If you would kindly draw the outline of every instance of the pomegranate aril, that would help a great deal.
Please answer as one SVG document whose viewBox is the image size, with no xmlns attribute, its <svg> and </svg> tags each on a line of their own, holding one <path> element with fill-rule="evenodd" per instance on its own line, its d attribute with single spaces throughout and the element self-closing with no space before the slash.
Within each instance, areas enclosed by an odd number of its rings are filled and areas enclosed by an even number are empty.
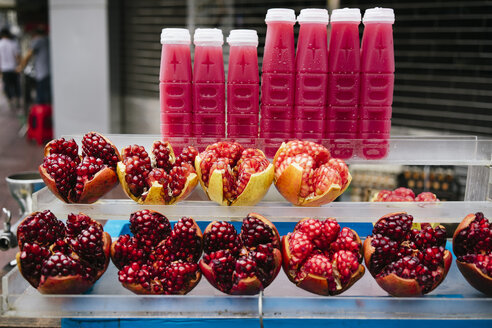
<svg viewBox="0 0 492 328">
<path fill-rule="evenodd" d="M 269 161 L 263 156 L 259 156 L 255 155 L 255 156 L 244 158 L 242 157 L 238 163 L 237 168 L 236 166 L 237 172 L 237 179 L 236 194 L 239 195 L 243 192 L 251 178 L 253 174 L 264 171 L 269 165 Z M 254 151 L 260 151 L 255 149 Z"/>
<path fill-rule="evenodd" d="M 314 195 L 317 196 L 321 195 L 327 191 L 333 185 L 337 185 L 343 188 L 342 179 L 338 171 L 337 171 L 332 167 L 328 164 L 324 164 L 314 170 L 311 177 L 309 181 L 310 193 L 314 192 Z"/>
<path fill-rule="evenodd" d="M 399 247 L 398 243 L 385 236 L 379 234 L 372 237 L 371 244 L 375 249 L 371 259 L 369 269 L 373 275 L 378 273 L 383 270 L 385 266 L 393 262 L 398 254 Z"/>
<path fill-rule="evenodd" d="M 243 219 L 243 223 L 241 229 L 241 238 L 244 246 L 249 247 L 255 247 L 261 244 L 268 244 L 276 241 L 276 239 L 271 227 L 266 224 L 259 218 L 249 215 Z"/>
<path fill-rule="evenodd" d="M 75 186 L 77 177 L 76 172 L 77 163 L 67 156 L 62 154 L 52 154 L 44 158 L 43 162 L 43 166 L 46 170 L 49 175 L 54 179 L 56 187 L 59 193 L 66 199 L 69 194 L 71 189 Z"/>
<path fill-rule="evenodd" d="M 31 277 L 32 280 L 31 284 L 36 288 L 39 283 L 39 279 L 41 275 L 42 263 L 52 255 L 48 248 L 40 246 L 37 244 L 33 244 L 25 243 L 22 248 L 22 252 L 20 254 L 20 263 L 22 270 L 23 275 Z"/>
<path fill-rule="evenodd" d="M 184 163 L 187 163 L 193 166 L 194 166 L 196 156 L 198 155 L 198 151 L 192 146 L 188 146 L 183 149 L 180 154 L 176 157 L 175 164 L 175 165 L 180 166 Z"/>
<path fill-rule="evenodd" d="M 322 221 L 315 219 L 308 219 L 303 221 L 296 225 L 295 230 L 301 231 L 306 234 L 309 239 L 319 248 L 323 250 L 328 250 L 332 242 L 335 241 L 340 231 L 340 227 L 338 223 L 333 219 L 329 219 Z"/>
<path fill-rule="evenodd" d="M 49 147 L 49 154 L 62 154 L 67 156 L 71 158 L 76 163 L 81 162 L 78 153 L 78 146 L 73 138 L 69 140 L 65 140 L 63 137 L 58 139 L 54 139 L 46 146 Z"/>
<path fill-rule="evenodd" d="M 169 147 L 169 143 L 160 141 L 156 141 L 153 143 L 152 150 L 152 154 L 154 155 L 155 161 L 155 167 L 163 169 L 167 172 L 173 167 L 171 156 L 170 157 L 171 152 Z"/>
<path fill-rule="evenodd" d="M 241 279 L 251 277 L 255 275 L 256 273 L 256 262 L 251 257 L 247 256 L 241 256 L 236 262 L 235 269 L 235 273 L 238 279 Z"/>
<path fill-rule="evenodd" d="M 342 284 L 347 284 L 351 278 L 354 273 L 358 271 L 359 265 L 359 256 L 355 254 L 350 251 L 340 250 L 333 255 L 333 263 L 335 263 L 340 280 Z"/>
<path fill-rule="evenodd" d="M 112 258 L 113 262 L 118 269 L 122 269 L 126 263 L 131 263 L 136 262 L 139 264 L 146 262 L 147 256 L 143 249 L 140 249 L 138 243 L 137 239 L 128 235 L 121 235 L 118 239 L 114 244 L 114 253 L 112 254 Z"/>
<path fill-rule="evenodd" d="M 130 219 L 130 229 L 137 239 L 141 247 L 148 252 L 162 240 L 171 234 L 171 226 L 167 218 L 160 213 L 149 210 L 142 210 L 131 214 Z"/>
<path fill-rule="evenodd" d="M 336 158 L 330 158 L 327 163 L 329 167 L 333 168 L 340 176 L 341 180 L 341 187 L 343 188 L 348 182 L 349 172 L 348 167 L 344 161 L 340 159 Z"/>
<path fill-rule="evenodd" d="M 373 234 L 381 234 L 386 236 L 398 242 L 404 239 L 411 228 L 413 220 L 413 216 L 403 213 L 392 215 L 392 216 L 382 218 L 376 223 L 373 230 Z"/>
<path fill-rule="evenodd" d="M 35 243 L 41 246 L 48 246 L 52 244 L 57 240 L 63 238 L 65 234 L 65 225 L 55 217 L 51 211 L 46 210 L 42 212 L 36 212 L 30 215 L 26 218 L 23 221 L 19 226 L 17 235 L 20 249 L 26 243 Z"/>
<path fill-rule="evenodd" d="M 413 239 L 417 247 L 422 250 L 429 247 L 434 246 L 444 246 L 446 243 L 446 230 L 442 226 L 438 226 L 434 229 L 429 225 L 421 229 L 418 234 L 415 235 Z"/>
<path fill-rule="evenodd" d="M 233 225 L 228 222 L 222 221 L 215 221 L 211 227 L 210 232 L 206 233 L 204 237 L 204 251 L 207 253 L 220 250 L 230 250 L 232 254 L 238 254 L 242 245 L 241 245 L 239 236 L 236 231 Z"/>
<path fill-rule="evenodd" d="M 360 250 L 360 244 L 356 237 L 356 235 L 349 227 L 344 227 L 338 235 L 336 240 L 331 244 L 330 250 L 334 252 L 341 250 L 346 250 L 358 254 Z"/>
<path fill-rule="evenodd" d="M 117 153 L 111 144 L 102 136 L 97 133 L 91 132 L 83 136 L 82 143 L 82 156 L 91 156 L 99 158 L 103 160 L 106 165 L 114 170 L 116 169 L 116 165 L 119 160 Z"/>
</svg>

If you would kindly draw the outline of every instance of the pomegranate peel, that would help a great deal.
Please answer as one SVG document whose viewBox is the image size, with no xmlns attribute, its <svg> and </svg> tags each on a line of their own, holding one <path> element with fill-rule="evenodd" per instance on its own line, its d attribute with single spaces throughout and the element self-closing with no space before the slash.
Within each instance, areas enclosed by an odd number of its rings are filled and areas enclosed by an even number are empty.
<svg viewBox="0 0 492 328">
<path fill-rule="evenodd" d="M 274 172 L 273 166 L 267 159 L 261 150 L 248 148 L 244 149 L 239 143 L 226 141 L 228 142 L 220 142 L 207 146 L 206 150 L 195 157 L 195 168 L 202 188 L 210 199 L 223 206 L 251 206 L 257 204 L 264 196 L 267 192 L 273 180 Z"/>
<path fill-rule="evenodd" d="M 453 250 L 456 257 L 456 263 L 460 271 L 471 286 L 483 293 L 492 297 L 492 223 L 480 212 L 476 213 L 468 214 L 460 223 L 454 233 L 453 238 Z"/>
</svg>

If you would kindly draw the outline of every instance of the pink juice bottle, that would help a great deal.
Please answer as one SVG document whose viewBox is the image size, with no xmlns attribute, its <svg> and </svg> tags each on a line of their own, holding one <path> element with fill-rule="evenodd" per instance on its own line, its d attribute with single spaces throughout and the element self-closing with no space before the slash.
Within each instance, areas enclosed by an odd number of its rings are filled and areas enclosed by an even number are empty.
<svg viewBox="0 0 492 328">
<path fill-rule="evenodd" d="M 351 157 L 353 154 L 355 139 L 357 138 L 359 89 L 360 85 L 360 53 L 359 32 L 358 28 L 361 20 L 360 8 L 345 8 L 343 9 L 337 9 L 332 12 L 328 67 L 329 73 L 328 117 L 326 128 L 326 138 L 331 140 L 332 145 L 331 150 L 334 157 L 346 159 Z"/>
<path fill-rule="evenodd" d="M 173 136 L 183 136 L 188 137 L 192 135 L 192 129 L 191 125 L 192 117 L 192 74 L 190 48 L 190 34 L 187 29 L 175 28 L 167 28 L 162 30 L 161 37 L 162 48 L 159 79 L 160 83 L 159 87 L 160 97 L 161 125 L 161 134 L 164 139 Z"/>
<path fill-rule="evenodd" d="M 257 50 L 258 42 L 258 36 L 255 30 L 245 30 L 231 30 L 230 34 L 227 41 L 230 46 L 229 64 L 227 86 L 227 134 L 228 138 L 248 137 L 253 138 L 257 138 L 259 129 L 259 76 Z"/>
<path fill-rule="evenodd" d="M 221 138 L 225 138 L 225 81 L 223 57 L 222 47 L 223 43 L 223 35 L 221 29 L 196 29 L 194 36 L 195 53 L 194 56 L 194 69 L 193 90 L 194 94 L 193 117 L 193 130 L 194 136 L 205 136 Z"/>
<path fill-rule="evenodd" d="M 294 126 L 294 134 L 296 138 L 303 139 L 313 139 L 319 142 L 324 138 L 324 129 L 326 113 L 327 97 L 328 69 L 328 54 L 327 27 L 329 20 L 328 10 L 324 9 L 302 9 L 297 19 L 300 25 L 297 47 L 296 60 L 296 87 L 295 91 Z"/>
<path fill-rule="evenodd" d="M 362 156 L 366 158 L 375 159 L 384 157 L 389 149 L 388 140 L 390 136 L 395 66 L 394 58 L 393 35 L 392 25 L 395 19 L 393 9 L 387 8 L 373 8 L 365 11 L 363 19 L 364 27 L 361 50 L 361 78 L 359 118 L 359 138 L 363 139 Z"/>
<path fill-rule="evenodd" d="M 275 8 L 267 11 L 266 20 L 267 28 L 263 58 L 262 70 L 261 93 L 261 109 L 260 136 L 265 139 L 267 156 L 272 156 L 280 145 L 282 140 L 286 140 L 292 138 L 295 82 L 295 47 L 293 26 L 296 20 L 295 13 L 293 9 Z M 277 141 L 270 139 L 278 137 Z"/>
</svg>

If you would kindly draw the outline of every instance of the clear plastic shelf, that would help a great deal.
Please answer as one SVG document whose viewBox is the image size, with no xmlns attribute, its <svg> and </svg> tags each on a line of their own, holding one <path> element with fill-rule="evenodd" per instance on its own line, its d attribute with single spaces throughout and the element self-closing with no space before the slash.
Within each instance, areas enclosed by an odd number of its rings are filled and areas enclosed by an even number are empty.
<svg viewBox="0 0 492 328">
<path fill-rule="evenodd" d="M 249 212 L 256 212 L 275 222 L 295 222 L 304 217 L 315 217 L 319 218 L 334 217 L 340 222 L 374 222 L 383 215 L 390 213 L 404 211 L 414 216 L 414 222 L 425 222 L 458 223 L 468 214 L 480 211 L 492 218 L 492 201 L 442 202 L 433 203 L 423 202 L 335 202 L 319 207 L 296 207 L 281 198 L 273 185 L 263 201 L 255 206 L 247 207 L 233 207 L 221 206 L 211 201 L 201 200 L 206 198 L 199 185 L 191 196 L 186 200 L 173 205 L 156 205 L 152 206 L 140 205 L 130 199 L 102 199 L 93 204 L 66 204 L 59 200 L 46 187 L 33 195 L 33 208 L 37 210 L 50 209 L 58 218 L 66 218 L 68 214 L 82 212 L 97 220 L 128 220 L 131 213 L 145 208 L 155 210 L 174 220 L 187 216 L 202 221 L 225 220 L 233 221 L 242 220 Z"/>
<path fill-rule="evenodd" d="M 78 318 L 88 317 L 93 318 L 113 317 L 126 318 L 184 317 L 189 318 L 258 318 L 258 308 L 259 296 L 231 296 L 223 294 L 215 289 L 203 278 L 197 286 L 186 296 L 147 296 L 135 295 L 121 286 L 117 278 L 117 269 L 111 263 L 107 271 L 88 293 L 81 295 L 41 295 L 24 280 L 16 267 L 3 278 L 3 288 L 2 303 L 3 315 L 8 317 L 57 318 L 67 317 Z M 447 277 L 441 285 L 428 295 L 417 298 L 397 298 L 388 296 L 377 284 L 368 272 L 353 286 L 340 296 L 327 297 L 317 296 L 298 288 L 288 280 L 282 270 L 275 281 L 265 290 L 261 300 L 264 318 L 315 318 L 338 319 L 342 318 L 365 319 L 492 319 L 492 298 L 488 298 L 471 287 L 464 279 L 453 262 Z"/>
<path fill-rule="evenodd" d="M 365 164 L 369 163 L 378 164 L 423 165 L 450 165 L 477 166 L 490 165 L 492 161 L 492 139 L 479 138 L 474 136 L 457 136 L 421 137 L 395 136 L 387 140 L 371 139 L 374 144 L 383 143 L 388 152 L 384 158 L 374 160 L 368 159 L 361 155 L 360 149 L 367 147 L 368 141 L 358 139 L 324 140 L 320 142 L 332 151 L 336 147 L 341 147 L 353 150 L 353 156 L 346 161 L 350 164 Z M 123 147 L 133 144 L 143 145 L 149 151 L 153 141 L 162 139 L 159 135 L 146 135 L 111 134 L 106 135 L 120 151 Z M 181 147 L 194 144 L 200 150 L 204 149 L 206 145 L 219 141 L 219 139 L 209 138 L 176 137 L 168 139 L 174 147 Z M 282 139 L 242 138 L 234 139 L 245 146 L 258 148 L 264 150 L 266 141 L 270 144 L 281 144 Z M 64 138 L 73 138 L 80 144 L 83 135 L 69 135 Z"/>
</svg>

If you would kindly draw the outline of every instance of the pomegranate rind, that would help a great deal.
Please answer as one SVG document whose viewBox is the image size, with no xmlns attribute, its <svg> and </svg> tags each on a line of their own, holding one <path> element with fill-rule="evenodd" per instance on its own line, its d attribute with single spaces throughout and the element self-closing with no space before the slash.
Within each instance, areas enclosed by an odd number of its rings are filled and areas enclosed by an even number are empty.
<svg viewBox="0 0 492 328">
<path fill-rule="evenodd" d="M 244 190 L 236 199 L 232 201 L 230 205 L 235 206 L 251 206 L 255 205 L 262 200 L 265 195 L 268 191 L 273 181 L 274 175 L 274 166 L 270 163 L 267 168 L 263 171 L 252 174 Z"/>
<path fill-rule="evenodd" d="M 126 174 L 126 167 L 124 163 L 120 161 L 117 165 L 117 175 L 120 183 L 127 196 L 137 203 L 147 205 L 171 205 L 176 203 L 186 198 L 191 193 L 198 183 L 198 177 L 196 173 L 191 172 L 187 177 L 185 184 L 181 193 L 177 197 L 173 197 L 168 201 L 165 200 L 161 193 L 163 186 L 155 181 L 149 189 L 145 194 L 139 197 L 135 196 L 130 190 L 125 178 Z"/>
<path fill-rule="evenodd" d="M 48 188 L 57 198 L 66 203 L 69 203 L 68 199 L 63 196 L 59 193 L 57 186 L 56 188 L 56 183 L 55 181 L 49 174 L 43 166 L 43 164 L 39 165 L 39 172 L 42 179 L 45 184 Z"/>
<path fill-rule="evenodd" d="M 118 177 L 115 171 L 108 167 L 106 167 L 95 174 L 93 178 L 84 184 L 84 187 L 80 196 L 78 200 L 74 201 L 73 199 L 69 197 L 69 201 L 75 203 L 90 204 L 95 202 L 108 192 L 112 190 L 118 183 Z"/>
<path fill-rule="evenodd" d="M 247 277 L 249 278 L 244 278 L 239 280 L 234 287 L 230 290 L 230 294 L 233 295 L 256 295 L 262 289 L 262 285 L 260 281 L 257 277 Z"/>
<path fill-rule="evenodd" d="M 352 177 L 348 171 L 347 181 L 345 185 L 341 186 L 337 184 L 332 184 L 323 194 L 304 198 L 299 196 L 301 188 L 303 173 L 303 169 L 296 163 L 291 163 L 276 180 L 274 176 L 274 185 L 282 196 L 291 203 L 297 206 L 316 207 L 330 203 L 340 196 L 348 187 L 352 181 Z M 274 157 L 273 163 L 275 164 L 278 160 L 279 155 L 288 144 L 283 143 L 277 151 Z"/>
<path fill-rule="evenodd" d="M 416 279 L 408 279 L 402 278 L 393 273 L 391 273 L 383 277 L 379 277 L 375 279 L 379 286 L 391 295 L 399 297 L 405 297 L 420 296 L 424 294 L 422 288 Z"/>
<path fill-rule="evenodd" d="M 460 261 L 456 258 L 456 263 L 461 273 L 471 286 L 483 293 L 489 296 L 492 296 L 492 278 L 487 275 L 479 268 L 473 263 L 469 263 Z M 476 215 L 472 213 L 466 216 L 460 223 L 455 231 L 453 235 L 453 250 L 456 256 L 463 255 L 461 254 L 457 254 L 456 250 L 457 246 L 455 240 L 461 231 L 465 229 L 476 219 Z"/>
<path fill-rule="evenodd" d="M 463 262 L 456 260 L 456 265 L 457 263 L 458 268 L 470 285 L 479 291 L 489 296 L 492 296 L 492 278 L 483 273 L 481 269 L 480 269 L 473 263 L 469 263 Z"/>
</svg>

